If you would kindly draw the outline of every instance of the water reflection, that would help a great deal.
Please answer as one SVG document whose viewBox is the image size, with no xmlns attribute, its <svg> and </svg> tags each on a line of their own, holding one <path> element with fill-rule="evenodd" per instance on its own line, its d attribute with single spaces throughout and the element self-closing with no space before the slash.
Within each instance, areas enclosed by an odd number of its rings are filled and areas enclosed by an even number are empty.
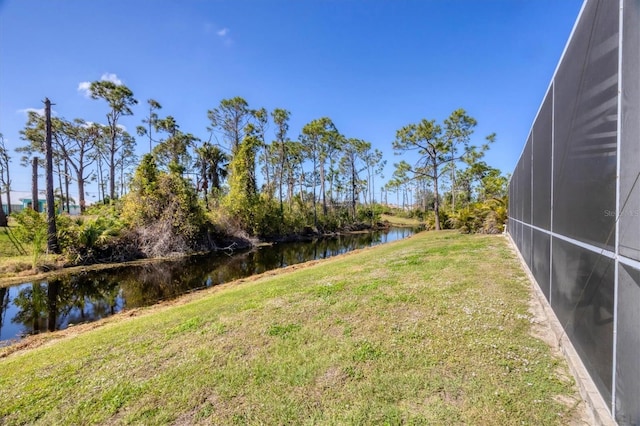
<svg viewBox="0 0 640 426">
<path fill-rule="evenodd" d="M 415 230 L 404 228 L 394 228 L 388 231 L 346 235 L 306 242 L 276 244 L 229 256 L 224 254 L 194 256 L 178 260 L 134 266 L 125 266 L 103 271 L 85 272 L 41 281 L 22 284 L 7 288 L 0 288 L 0 345 L 7 344 L 26 335 L 65 328 L 69 325 L 92 321 L 106 317 L 122 310 L 151 305 L 159 301 L 174 298 L 185 293 L 286 266 L 317 259 L 323 259 L 360 248 L 401 239 L 414 234 Z"/>
</svg>

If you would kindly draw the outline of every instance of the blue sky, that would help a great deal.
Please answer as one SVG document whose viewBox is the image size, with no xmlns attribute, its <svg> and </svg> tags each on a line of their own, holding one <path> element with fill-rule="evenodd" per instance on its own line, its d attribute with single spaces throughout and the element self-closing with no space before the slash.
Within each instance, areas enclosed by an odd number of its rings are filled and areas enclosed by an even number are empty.
<svg viewBox="0 0 640 426">
<path fill-rule="evenodd" d="M 580 9 L 583 0 L 367 0 L 245 1 L 59 0 L 0 0 L 0 130 L 11 150 L 25 143 L 18 138 L 29 108 L 41 108 L 44 97 L 52 99 L 57 116 L 105 123 L 106 103 L 86 98 L 78 85 L 108 77 L 126 83 L 139 101 L 133 115 L 120 121 L 132 134 L 145 115 L 146 99 L 153 98 L 162 104 L 161 116 L 173 115 L 183 131 L 208 139 L 206 110 L 216 107 L 222 99 L 242 95 L 252 108 L 285 108 L 292 112 L 290 137 L 295 139 L 306 122 L 328 115 L 344 135 L 367 140 L 386 154 L 385 180 L 391 177 L 394 162 L 401 160 L 390 148 L 397 129 L 422 118 L 444 120 L 454 109 L 462 107 L 479 122 L 473 141 L 480 145 L 488 133 L 497 132 L 497 139 L 486 161 L 507 173 L 513 169 Z M 30 170 L 19 165 L 19 154 L 13 154 L 12 177 L 14 190 L 29 191 Z M 140 155 L 149 148 L 141 137 L 138 147 Z"/>
</svg>

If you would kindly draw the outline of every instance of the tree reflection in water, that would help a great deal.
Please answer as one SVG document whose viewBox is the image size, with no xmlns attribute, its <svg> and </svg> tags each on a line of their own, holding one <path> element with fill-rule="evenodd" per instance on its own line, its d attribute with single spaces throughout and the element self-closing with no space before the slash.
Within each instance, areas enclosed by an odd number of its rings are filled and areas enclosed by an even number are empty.
<svg viewBox="0 0 640 426">
<path fill-rule="evenodd" d="M 311 260 L 327 258 L 357 249 L 404 238 L 417 231 L 398 227 L 388 232 L 375 232 L 345 235 L 305 242 L 276 244 L 229 256 L 224 254 L 202 255 L 170 261 L 156 262 L 135 266 L 123 266 L 101 271 L 85 272 L 38 282 L 24 284 L 0 290 L 0 340 L 12 339 L 46 330 L 62 329 L 70 325 L 104 318 L 122 310 L 151 305 L 160 301 L 174 298 L 185 293 L 271 270 Z M 11 323 L 19 325 L 15 330 L 3 330 L 6 324 L 5 317 L 11 318 Z"/>
</svg>

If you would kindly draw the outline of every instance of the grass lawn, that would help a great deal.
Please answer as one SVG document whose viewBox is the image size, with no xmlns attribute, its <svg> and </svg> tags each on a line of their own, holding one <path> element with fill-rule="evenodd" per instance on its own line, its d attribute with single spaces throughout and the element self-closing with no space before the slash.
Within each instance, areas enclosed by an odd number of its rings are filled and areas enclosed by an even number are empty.
<svg viewBox="0 0 640 426">
<path fill-rule="evenodd" d="M 16 282 L 22 277 L 34 277 L 40 271 L 37 269 L 55 269 L 56 265 L 60 263 L 60 255 L 40 254 L 34 257 L 34 251 L 31 243 L 20 243 L 15 233 L 15 221 L 10 216 L 9 221 L 9 227 L 6 228 L 0 227 L 0 288 L 8 285 L 12 282 L 11 278 L 17 278 Z"/>
<path fill-rule="evenodd" d="M 33 264 L 33 257 L 31 254 L 31 247 L 26 245 L 21 244 L 19 245 L 20 249 L 16 246 L 10 237 L 12 230 L 12 219 L 10 219 L 8 228 L 0 227 L 0 278 L 7 276 L 12 276 L 19 272 L 31 269 Z M 20 252 L 21 248 L 25 252 Z M 15 242 L 15 237 L 13 239 Z"/>
<path fill-rule="evenodd" d="M 21 254 L 20 252 L 11 241 L 9 237 L 9 233 L 11 230 L 11 222 L 8 228 L 0 227 L 0 258 L 3 258 L 16 256 L 20 256 Z"/>
<path fill-rule="evenodd" d="M 393 225 L 402 226 L 420 226 L 425 224 L 418 219 L 414 218 L 407 218 L 395 216 L 394 215 L 382 214 L 381 217 L 381 221 L 387 221 Z"/>
<path fill-rule="evenodd" d="M 0 360 L 0 424 L 8 424 L 379 424 L 450 424 L 535 425 L 568 424 L 576 416 L 577 394 L 564 361 L 554 356 L 548 345 L 531 336 L 530 285 L 506 240 L 500 236 L 470 236 L 449 232 L 419 234 L 411 238 L 276 273 L 268 273 L 255 280 L 246 280 L 186 297 L 183 303 L 144 309 L 132 315 L 125 313 L 95 329 L 61 338 L 36 348 L 13 353 Z"/>
</svg>

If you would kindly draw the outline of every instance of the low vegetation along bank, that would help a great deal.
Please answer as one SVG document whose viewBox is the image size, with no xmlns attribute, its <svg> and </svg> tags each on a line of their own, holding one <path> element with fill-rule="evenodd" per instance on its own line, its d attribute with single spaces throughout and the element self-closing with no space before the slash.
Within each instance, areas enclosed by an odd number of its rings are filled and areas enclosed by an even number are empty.
<svg viewBox="0 0 640 426">
<path fill-rule="evenodd" d="M 0 424 L 155 424 L 159 423 L 372 424 L 424 423 L 429 424 L 568 424 L 575 418 L 579 400 L 563 359 L 555 357 L 547 344 L 531 335 L 530 286 L 504 237 L 443 232 L 419 234 L 409 239 L 368 249 L 248 281 L 232 283 L 183 299 L 182 303 L 150 308 L 113 319 L 87 332 L 68 333 L 46 345 L 9 354 L 0 360 Z"/>
</svg>

